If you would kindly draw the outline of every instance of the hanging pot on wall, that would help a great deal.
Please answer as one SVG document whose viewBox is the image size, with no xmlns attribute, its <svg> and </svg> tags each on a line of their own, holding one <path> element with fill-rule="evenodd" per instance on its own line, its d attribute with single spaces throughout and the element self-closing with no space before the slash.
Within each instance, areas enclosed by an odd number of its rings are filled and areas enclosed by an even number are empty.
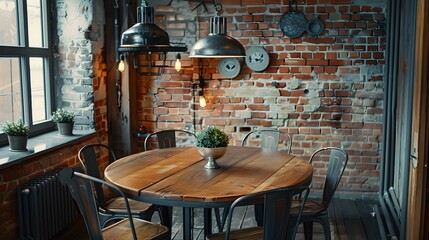
<svg viewBox="0 0 429 240">
<path fill-rule="evenodd" d="M 324 23 L 316 16 L 314 16 L 314 17 L 309 23 L 307 27 L 306 32 L 311 36 L 316 37 L 314 36 L 319 36 L 324 30 Z"/>
<path fill-rule="evenodd" d="M 296 38 L 300 36 L 305 32 L 307 28 L 308 22 L 305 15 L 301 12 L 297 11 L 297 5 L 295 1 L 290 1 L 289 4 L 289 10 L 287 13 L 283 14 L 280 20 L 280 27 L 283 33 L 287 36 L 291 38 Z M 295 4 L 295 10 L 292 6 L 292 4 Z"/>
</svg>

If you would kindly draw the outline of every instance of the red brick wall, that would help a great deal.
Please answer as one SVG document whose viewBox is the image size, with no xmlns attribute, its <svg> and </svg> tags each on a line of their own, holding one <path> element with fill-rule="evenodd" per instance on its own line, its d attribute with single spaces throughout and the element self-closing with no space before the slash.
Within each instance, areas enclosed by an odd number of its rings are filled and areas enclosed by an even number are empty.
<svg viewBox="0 0 429 240">
<path fill-rule="evenodd" d="M 278 25 L 281 15 L 288 11 L 288 1 L 238 0 L 222 0 L 223 10 L 221 15 L 228 18 L 228 34 L 235 37 L 247 48 L 251 46 L 262 46 L 268 51 L 271 60 L 268 68 L 262 72 L 254 72 L 242 61 L 241 73 L 233 79 L 227 79 L 218 73 L 216 59 L 204 60 L 203 75 L 206 81 L 204 94 L 209 102 L 204 109 L 192 103 L 191 81 L 198 81 L 198 61 L 189 59 L 187 53 L 182 53 L 183 70 L 178 74 L 173 68 L 167 67 L 161 76 L 139 76 L 137 80 L 137 113 L 138 125 L 142 125 L 151 130 L 171 128 L 192 128 L 195 113 L 196 129 L 209 125 L 216 125 L 224 130 L 232 137 L 231 144 L 239 144 L 244 135 L 240 127 L 271 127 L 286 131 L 293 135 L 292 154 L 308 157 L 317 148 L 331 146 L 344 148 L 351 156 L 340 187 L 343 191 L 361 192 L 377 192 L 380 172 L 380 146 L 381 140 L 385 37 L 385 1 L 374 1 L 361 5 L 362 1 L 342 0 L 298 0 L 298 9 L 306 14 L 307 19 L 312 20 L 314 13 L 324 22 L 325 30 L 320 36 L 312 37 L 305 33 L 300 37 L 293 39 L 284 36 Z M 196 40 L 208 34 L 209 18 L 214 12 L 212 5 L 208 3 L 209 13 L 203 13 L 203 7 L 190 11 L 197 4 L 184 1 L 173 1 L 171 6 L 159 6 L 155 9 L 159 26 L 166 27 L 172 41 L 187 42 L 189 50 Z M 326 162 L 315 162 L 314 187 L 321 188 L 321 177 L 326 171 Z M 168 58 L 173 64 L 175 53 L 169 53 Z"/>
</svg>

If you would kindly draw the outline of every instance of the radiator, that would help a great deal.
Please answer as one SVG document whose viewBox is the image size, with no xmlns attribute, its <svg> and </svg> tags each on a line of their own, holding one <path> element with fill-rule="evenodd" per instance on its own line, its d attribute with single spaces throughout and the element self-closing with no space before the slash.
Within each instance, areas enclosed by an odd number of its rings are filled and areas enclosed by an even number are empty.
<svg viewBox="0 0 429 240">
<path fill-rule="evenodd" d="M 60 169 L 58 169 L 31 180 L 21 185 L 17 186 L 17 203 L 20 239 L 29 239 L 40 240 L 51 239 L 75 221 L 79 216 L 78 208 L 66 187 L 61 185 L 58 175 Z"/>
</svg>

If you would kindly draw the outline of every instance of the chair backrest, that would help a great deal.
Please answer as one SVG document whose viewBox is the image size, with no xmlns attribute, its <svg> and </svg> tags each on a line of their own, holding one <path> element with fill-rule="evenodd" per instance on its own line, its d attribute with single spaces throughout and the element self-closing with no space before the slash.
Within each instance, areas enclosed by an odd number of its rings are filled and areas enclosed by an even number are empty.
<svg viewBox="0 0 429 240">
<path fill-rule="evenodd" d="M 101 151 L 107 151 L 109 155 L 109 164 L 116 160 L 115 155 L 113 151 L 109 146 L 102 144 L 88 144 L 81 148 L 78 153 L 78 158 L 81 163 L 84 170 L 86 174 L 96 178 L 101 179 L 97 157 L 97 152 L 100 154 Z M 96 198 L 99 205 L 103 206 L 105 201 L 104 196 L 102 185 L 94 182 L 94 186 L 96 194 Z"/>
<path fill-rule="evenodd" d="M 329 205 L 334 195 L 343 174 L 348 161 L 348 156 L 347 152 L 339 148 L 333 147 L 324 147 L 326 148 L 321 148 L 315 151 L 310 157 L 309 162 L 311 163 L 318 157 L 325 158 L 329 157 L 329 159 L 327 171 L 324 184 L 323 197 L 322 202 L 326 209 Z"/>
<path fill-rule="evenodd" d="M 61 170 L 59 174 L 60 181 L 62 185 L 67 186 L 73 198 L 77 204 L 83 217 L 90 239 L 103 239 L 102 231 L 102 227 L 99 219 L 98 212 L 98 208 L 91 184 L 94 183 L 103 184 L 113 189 L 123 196 L 125 202 L 126 208 L 128 212 L 128 217 L 130 221 L 130 227 L 133 235 L 133 239 L 137 239 L 128 201 L 124 195 L 122 191 L 115 186 L 106 182 L 101 180 L 76 171 L 69 167 L 68 167 Z"/>
<path fill-rule="evenodd" d="M 229 240 L 229 236 L 231 227 L 231 222 L 234 210 L 237 206 L 253 204 L 264 203 L 263 238 L 265 240 L 280 239 L 293 239 L 302 214 L 302 210 L 309 193 L 309 186 L 297 186 L 293 187 L 274 189 L 263 192 L 250 194 L 243 196 L 234 201 L 230 208 L 227 216 L 225 240 Z M 300 207 L 297 218 L 292 220 L 290 216 L 290 213 L 293 196 L 298 193 L 303 193 Z"/>
<path fill-rule="evenodd" d="M 170 130 L 163 130 L 149 134 L 145 139 L 144 144 L 144 151 L 150 150 L 149 149 L 149 147 L 150 139 L 155 138 L 159 149 L 170 148 L 176 147 L 177 145 L 177 140 L 182 139 L 184 143 L 188 145 L 192 144 L 195 139 L 196 135 L 194 133 L 184 130 L 176 129 L 172 129 Z"/>
<path fill-rule="evenodd" d="M 281 150 L 286 148 L 287 153 L 291 153 L 292 140 L 291 136 L 287 133 L 274 129 L 264 129 L 250 132 L 243 138 L 242 142 L 242 146 L 255 146 L 255 145 L 268 149 L 278 150 L 280 145 Z"/>
</svg>

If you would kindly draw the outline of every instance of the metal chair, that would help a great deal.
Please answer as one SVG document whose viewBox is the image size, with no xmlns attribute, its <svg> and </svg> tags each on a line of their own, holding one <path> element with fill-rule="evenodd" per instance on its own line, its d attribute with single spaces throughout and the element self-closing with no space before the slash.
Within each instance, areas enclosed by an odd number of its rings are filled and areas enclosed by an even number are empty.
<svg viewBox="0 0 429 240">
<path fill-rule="evenodd" d="M 258 146 L 262 148 L 275 150 L 279 150 L 285 149 L 287 153 L 291 152 L 292 141 L 292 137 L 288 133 L 284 132 L 274 129 L 259 129 L 261 130 L 251 131 L 245 136 L 242 141 L 242 146 Z M 263 205 L 254 205 L 255 216 L 258 226 L 262 226 L 263 222 L 262 217 L 263 209 Z M 224 215 L 223 219 L 226 217 Z"/>
<path fill-rule="evenodd" d="M 135 240 L 137 239 L 137 235 L 142 239 L 168 239 L 168 228 L 162 225 L 153 223 L 139 219 L 133 219 L 128 200 L 120 189 L 113 185 L 101 180 L 76 171 L 68 167 L 63 169 L 62 169 L 59 175 L 60 181 L 63 185 L 67 186 L 73 198 L 77 204 L 83 217 L 90 239 L 130 239 L 131 237 Z M 121 195 L 125 204 L 127 218 L 113 224 L 105 228 L 104 229 L 99 218 L 97 202 L 91 184 L 95 183 L 110 187 Z"/>
<path fill-rule="evenodd" d="M 93 183 L 97 203 L 99 207 L 99 216 L 102 227 L 108 222 L 115 219 L 127 218 L 127 212 L 124 201 L 122 197 L 115 197 L 109 200 L 105 200 L 105 194 L 102 185 L 98 183 Z M 109 155 L 109 164 L 116 160 L 115 155 L 111 148 L 103 144 L 88 144 L 80 149 L 78 153 L 78 158 L 86 174 L 98 179 L 101 179 L 100 172 L 97 160 L 97 154 L 103 151 L 107 151 Z M 131 211 L 134 217 L 150 221 L 155 211 L 158 211 L 160 215 L 161 223 L 169 227 L 171 226 L 167 213 L 162 213 L 161 207 L 151 204 L 130 199 L 129 202 L 132 210 Z"/>
<path fill-rule="evenodd" d="M 296 186 L 298 187 L 293 187 L 269 190 L 261 193 L 254 193 L 243 196 L 234 201 L 229 209 L 226 222 L 225 232 L 212 234 L 207 236 L 207 239 L 212 240 L 218 240 L 223 239 L 227 240 L 232 239 L 261 239 L 265 240 L 282 239 L 294 239 L 296 232 L 298 222 L 291 221 L 290 216 L 290 210 L 293 199 L 293 195 L 299 192 L 303 192 L 303 200 L 301 204 L 301 208 L 298 212 L 297 218 L 299 221 L 302 210 L 309 192 L 308 186 Z M 242 205 L 257 204 L 264 203 L 264 222 L 263 227 L 254 227 L 235 230 L 231 230 L 231 226 L 233 213 L 236 207 Z"/>
<path fill-rule="evenodd" d="M 182 140 L 184 146 L 185 145 L 192 145 L 193 141 L 193 139 L 194 141 L 196 136 L 194 133 L 184 130 L 176 129 L 173 129 L 169 130 L 163 130 L 149 134 L 145 139 L 144 142 L 144 151 L 145 151 L 149 150 L 148 146 L 151 141 L 150 140 L 156 137 L 156 141 L 159 149 L 169 148 L 176 147 L 178 144 L 178 140 Z"/>
<path fill-rule="evenodd" d="M 304 224 L 305 239 L 312 239 L 313 227 L 313 222 L 319 222 L 324 229 L 325 239 L 331 239 L 328 212 L 328 208 L 338 186 L 348 161 L 348 156 L 347 152 L 339 148 L 333 147 L 327 147 L 316 150 L 311 156 L 308 162 L 312 163 L 316 157 L 329 158 L 328 166 L 324 184 L 322 202 L 316 200 L 310 199 L 306 201 L 300 222 Z M 303 199 L 296 199 L 294 201 L 291 213 L 294 217 L 298 215 L 297 208 Z"/>
<path fill-rule="evenodd" d="M 291 152 L 292 140 L 291 136 L 287 133 L 274 129 L 263 129 L 250 132 L 243 138 L 242 142 L 242 146 L 249 146 L 256 145 L 262 148 L 277 150 L 281 150 L 285 148 L 288 154 Z"/>
</svg>

